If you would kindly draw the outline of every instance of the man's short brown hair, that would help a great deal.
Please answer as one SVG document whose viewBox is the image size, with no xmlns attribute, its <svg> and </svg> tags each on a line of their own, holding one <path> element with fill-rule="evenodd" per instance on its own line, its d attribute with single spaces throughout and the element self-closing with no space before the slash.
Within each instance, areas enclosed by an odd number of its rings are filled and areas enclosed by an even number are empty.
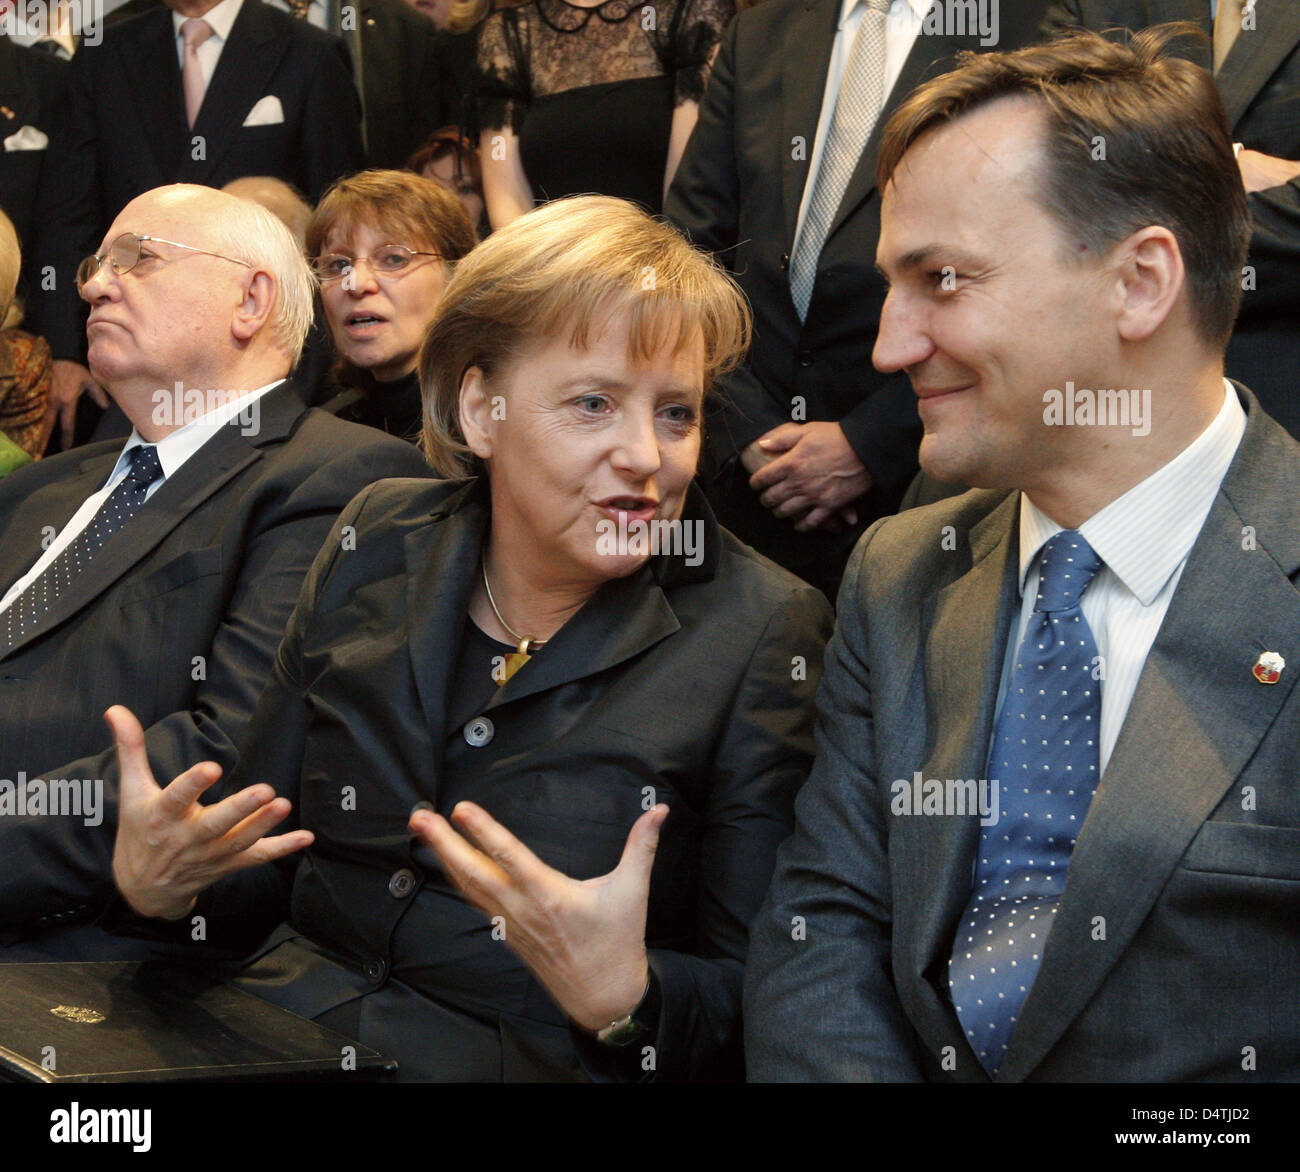
<svg viewBox="0 0 1300 1172">
<path fill-rule="evenodd" d="M 1225 115 L 1212 77 L 1205 69 L 1169 53 L 1170 43 L 1185 36 L 1205 38 L 1195 26 L 1186 22 L 1155 26 L 1120 44 L 1088 31 L 1072 34 L 1050 43 L 1005 53 L 961 54 L 958 68 L 923 85 L 896 111 L 884 131 L 878 165 L 878 183 L 882 192 L 908 150 L 919 137 L 999 98 L 1018 95 L 1038 100 L 1046 119 L 1045 164 L 1037 199 L 1074 244 L 1086 245 L 1084 256 L 1102 256 L 1120 241 L 1146 226 L 1161 225 L 1174 234 L 1184 260 L 1192 318 L 1206 342 L 1221 350 L 1226 345 L 1242 298 L 1241 278 L 1251 230 L 1249 211 Z"/>
</svg>

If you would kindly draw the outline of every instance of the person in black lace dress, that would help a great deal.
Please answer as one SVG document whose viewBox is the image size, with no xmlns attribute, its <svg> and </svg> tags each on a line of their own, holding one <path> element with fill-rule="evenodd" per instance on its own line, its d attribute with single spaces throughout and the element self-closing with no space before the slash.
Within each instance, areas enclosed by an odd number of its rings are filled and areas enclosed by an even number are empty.
<svg viewBox="0 0 1300 1172">
<path fill-rule="evenodd" d="M 500 228 L 538 203 L 577 193 L 598 193 L 630 199 L 657 213 L 695 122 L 713 56 L 734 9 L 734 0 L 609 0 L 592 6 L 557 0 L 533 0 L 520 6 L 496 10 L 481 26 L 478 44 L 480 143 L 484 188 L 492 227 Z"/>
</svg>

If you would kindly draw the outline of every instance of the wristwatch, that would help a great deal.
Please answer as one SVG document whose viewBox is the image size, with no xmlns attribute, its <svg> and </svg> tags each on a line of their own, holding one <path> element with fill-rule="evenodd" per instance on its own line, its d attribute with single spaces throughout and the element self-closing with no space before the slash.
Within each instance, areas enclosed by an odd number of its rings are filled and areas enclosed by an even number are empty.
<svg viewBox="0 0 1300 1172">
<path fill-rule="evenodd" d="M 657 1033 L 661 999 L 659 986 L 652 970 L 648 978 L 646 989 L 638 1006 L 629 1014 L 612 1022 L 597 1033 L 596 1038 L 601 1044 L 612 1048 L 621 1049 L 631 1045 L 647 1036 Z"/>
</svg>

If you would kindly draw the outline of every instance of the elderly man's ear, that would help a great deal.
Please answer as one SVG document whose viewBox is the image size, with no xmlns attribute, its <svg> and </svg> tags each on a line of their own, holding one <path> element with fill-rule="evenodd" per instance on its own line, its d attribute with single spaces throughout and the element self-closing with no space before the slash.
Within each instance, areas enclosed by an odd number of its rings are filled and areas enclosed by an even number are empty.
<svg viewBox="0 0 1300 1172">
<path fill-rule="evenodd" d="M 265 270 L 255 269 L 250 276 L 242 299 L 235 309 L 232 319 L 232 332 L 235 338 L 243 343 L 249 341 L 267 325 L 273 309 L 276 295 L 276 284 L 273 276 Z"/>
<path fill-rule="evenodd" d="M 1116 259 L 1117 328 L 1123 340 L 1131 342 L 1143 341 L 1156 332 L 1169 317 L 1185 285 L 1185 268 L 1177 240 L 1167 228 L 1151 226 L 1137 231 L 1117 246 Z"/>
<path fill-rule="evenodd" d="M 494 407 L 499 406 L 490 392 L 482 370 L 476 366 L 471 366 L 465 371 L 461 381 L 459 401 L 459 422 L 467 445 L 480 459 L 487 460 L 492 457 L 492 438 L 495 432 L 494 421 L 502 413 L 498 410 L 494 413 Z"/>
</svg>

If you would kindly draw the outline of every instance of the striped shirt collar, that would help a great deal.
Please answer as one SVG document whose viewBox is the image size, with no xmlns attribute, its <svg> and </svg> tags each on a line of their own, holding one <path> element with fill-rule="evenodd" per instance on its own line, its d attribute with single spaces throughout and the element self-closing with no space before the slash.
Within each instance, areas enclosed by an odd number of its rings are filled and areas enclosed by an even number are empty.
<svg viewBox="0 0 1300 1172">
<path fill-rule="evenodd" d="M 1079 530 L 1105 564 L 1144 606 L 1149 606 L 1188 555 L 1200 531 L 1245 430 L 1246 416 L 1233 386 L 1224 379 L 1225 401 L 1212 423 L 1176 457 L 1084 522 Z M 1040 510 L 1022 492 L 1019 531 L 1019 581 L 1022 597 L 1031 568 L 1044 543 L 1063 528 Z"/>
</svg>

